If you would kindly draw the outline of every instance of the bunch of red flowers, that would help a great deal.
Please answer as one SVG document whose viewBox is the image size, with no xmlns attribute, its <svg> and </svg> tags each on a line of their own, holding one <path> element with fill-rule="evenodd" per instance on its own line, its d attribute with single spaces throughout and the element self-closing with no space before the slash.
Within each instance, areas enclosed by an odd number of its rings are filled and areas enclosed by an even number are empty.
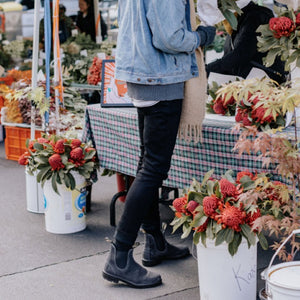
<svg viewBox="0 0 300 300">
<path fill-rule="evenodd" d="M 194 231 L 193 240 L 197 244 L 201 236 L 201 241 L 205 244 L 206 238 L 215 239 L 220 243 L 227 242 L 229 251 L 232 255 L 236 252 L 243 236 L 250 244 L 254 243 L 257 232 L 252 227 L 255 220 L 261 216 L 260 209 L 256 203 L 248 203 L 239 196 L 254 188 L 258 175 L 247 171 L 239 172 L 234 180 L 230 174 L 233 173 L 229 171 L 219 180 L 205 176 L 206 179 L 200 184 L 194 180 L 192 185 L 193 189 L 189 191 L 186 195 L 173 201 L 173 208 L 175 212 L 175 217 L 172 223 L 175 231 L 178 227 L 182 226 L 184 236 L 187 236 L 190 231 Z M 207 175 L 212 175 L 212 171 L 211 173 Z"/>
<path fill-rule="evenodd" d="M 237 107 L 235 118 L 236 122 L 241 123 L 245 126 L 250 126 L 255 125 L 258 129 L 271 128 L 277 128 L 285 124 L 284 116 L 277 112 L 275 117 L 270 110 L 268 113 L 268 109 L 265 106 L 265 100 L 261 100 L 258 95 L 250 95 L 249 93 L 249 98 L 245 101 L 242 100 Z"/>
<path fill-rule="evenodd" d="M 92 65 L 90 66 L 88 74 L 87 79 L 88 84 L 95 85 L 96 85 L 101 81 L 102 77 L 102 59 L 101 59 L 96 56 L 93 59 Z"/>
<path fill-rule="evenodd" d="M 32 140 L 27 140 L 27 150 L 20 157 L 18 161 L 20 165 L 25 165 L 28 173 L 32 175 L 36 173 L 38 182 L 42 182 L 42 186 L 45 181 L 51 179 L 54 190 L 57 190 L 57 184 L 65 183 L 67 187 L 75 188 L 73 176 L 71 172 L 77 172 L 87 179 L 90 179 L 93 172 L 98 169 L 99 165 L 97 160 L 95 148 L 91 147 L 91 143 L 84 143 L 78 139 L 69 139 L 54 135 L 46 136 Z"/>
</svg>

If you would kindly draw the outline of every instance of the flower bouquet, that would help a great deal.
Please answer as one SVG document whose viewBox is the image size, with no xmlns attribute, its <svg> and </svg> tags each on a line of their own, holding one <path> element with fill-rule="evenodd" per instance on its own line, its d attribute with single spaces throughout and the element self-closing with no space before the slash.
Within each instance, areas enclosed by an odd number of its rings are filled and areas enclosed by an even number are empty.
<svg viewBox="0 0 300 300">
<path fill-rule="evenodd" d="M 232 176 L 232 171 L 227 171 L 223 177 L 219 180 L 212 178 L 213 170 L 210 170 L 204 177 L 202 182 L 200 183 L 194 179 L 191 186 L 185 196 L 175 199 L 172 207 L 175 212 L 175 217 L 171 224 L 174 232 L 181 226 L 183 231 L 182 238 L 186 238 L 193 230 L 193 243 L 198 244 L 200 240 L 204 246 L 207 239 L 214 240 L 216 247 L 224 242 L 228 244 L 228 250 L 232 257 L 236 253 L 243 237 L 247 240 L 249 247 L 256 244 L 256 237 L 258 237 L 263 248 L 267 250 L 268 244 L 263 234 L 259 231 L 254 229 L 253 225 L 256 219 L 261 216 L 260 210 L 253 196 L 250 201 L 241 195 L 251 193 L 263 183 L 267 178 L 265 174 L 255 175 L 249 172 L 239 172 L 235 180 Z"/>
<path fill-rule="evenodd" d="M 293 10 L 289 10 L 285 8 L 281 8 L 276 11 L 278 17 L 271 18 L 268 24 L 258 26 L 257 32 L 261 34 L 257 37 L 258 41 L 258 50 L 261 52 L 267 52 L 267 54 L 263 61 L 266 66 L 269 67 L 273 64 L 276 57 L 280 57 L 282 61 L 285 61 L 285 68 L 288 72 L 291 63 L 296 62 L 296 66 L 300 68 L 300 51 L 299 47 L 300 43 L 300 12 L 294 12 Z"/>
<path fill-rule="evenodd" d="M 267 78 L 262 80 L 256 78 L 228 83 L 217 90 L 217 97 L 223 99 L 222 102 L 226 104 L 235 101 L 237 105 L 235 118 L 236 122 L 240 123 L 244 126 L 255 126 L 260 130 L 265 130 L 284 127 L 285 125 L 285 116 L 289 106 L 288 102 L 293 100 L 295 97 L 295 90 L 282 86 L 275 85 L 275 82 Z"/>
<path fill-rule="evenodd" d="M 51 180 L 52 187 L 55 192 L 58 193 L 57 184 L 63 184 L 71 190 L 75 190 L 76 184 L 73 174 L 77 173 L 82 176 L 87 180 L 96 180 L 95 173 L 99 167 L 96 154 L 96 150 L 92 147 L 90 143 L 83 143 L 78 139 L 67 139 L 63 137 L 55 135 L 46 136 L 33 140 L 28 140 L 26 145 L 28 150 L 20 156 L 18 164 L 25 165 L 29 174 L 32 175 L 36 172 L 37 181 L 44 185 L 45 181 Z"/>
</svg>

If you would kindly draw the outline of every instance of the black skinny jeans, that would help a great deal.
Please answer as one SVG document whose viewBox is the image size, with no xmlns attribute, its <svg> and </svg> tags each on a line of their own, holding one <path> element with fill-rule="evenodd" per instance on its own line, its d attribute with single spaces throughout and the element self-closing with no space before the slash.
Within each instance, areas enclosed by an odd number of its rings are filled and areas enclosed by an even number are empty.
<svg viewBox="0 0 300 300">
<path fill-rule="evenodd" d="M 156 105 L 137 109 L 138 113 L 140 139 L 141 145 L 141 154 L 136 177 L 129 190 L 126 198 L 124 210 L 115 235 L 116 240 L 132 246 L 136 240 L 139 229 L 142 223 L 145 230 L 155 230 L 160 229 L 159 202 L 159 195 L 158 191 L 161 186 L 163 181 L 167 178 L 175 143 L 179 125 L 182 106 L 182 99 L 169 101 L 159 101 Z"/>
</svg>

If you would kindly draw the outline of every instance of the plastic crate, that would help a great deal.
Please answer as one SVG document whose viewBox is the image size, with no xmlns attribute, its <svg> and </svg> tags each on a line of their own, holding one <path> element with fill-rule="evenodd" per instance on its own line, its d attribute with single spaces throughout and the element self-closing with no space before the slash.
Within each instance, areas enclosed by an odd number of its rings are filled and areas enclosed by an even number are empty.
<svg viewBox="0 0 300 300">
<path fill-rule="evenodd" d="M 6 158 L 10 160 L 13 160 L 17 161 L 22 154 L 26 151 L 26 140 L 31 137 L 30 136 L 30 128 L 26 128 L 9 126 L 5 126 L 5 148 Z M 36 131 L 35 133 L 35 137 L 37 138 L 41 137 L 41 131 Z"/>
</svg>

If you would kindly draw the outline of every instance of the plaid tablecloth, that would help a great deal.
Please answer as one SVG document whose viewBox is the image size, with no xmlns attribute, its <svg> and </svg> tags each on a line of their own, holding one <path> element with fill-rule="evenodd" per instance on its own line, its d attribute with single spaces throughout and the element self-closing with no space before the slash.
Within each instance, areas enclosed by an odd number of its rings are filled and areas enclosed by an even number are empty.
<svg viewBox="0 0 300 300">
<path fill-rule="evenodd" d="M 184 188 L 189 186 L 192 179 L 202 180 L 204 174 L 211 169 L 215 170 L 214 174 L 218 177 L 230 169 L 236 172 L 243 170 L 248 170 L 254 172 L 271 171 L 262 168 L 261 162 L 257 160 L 257 156 L 247 155 L 239 157 L 237 153 L 231 152 L 239 135 L 232 133 L 232 118 L 229 117 L 228 121 L 224 118 L 218 118 L 218 116 L 211 116 L 205 119 L 203 126 L 203 142 L 196 144 L 191 143 L 189 144 L 181 140 L 177 140 L 173 156 L 168 179 L 164 182 L 164 186 L 176 188 Z M 84 141 L 92 140 L 96 148 L 100 162 L 101 167 L 116 171 L 128 175 L 135 176 L 139 152 L 139 143 L 137 114 L 135 108 L 101 108 L 99 104 L 87 106 L 85 120 L 85 126 L 83 134 Z M 279 179 L 275 175 L 273 179 Z"/>
</svg>

